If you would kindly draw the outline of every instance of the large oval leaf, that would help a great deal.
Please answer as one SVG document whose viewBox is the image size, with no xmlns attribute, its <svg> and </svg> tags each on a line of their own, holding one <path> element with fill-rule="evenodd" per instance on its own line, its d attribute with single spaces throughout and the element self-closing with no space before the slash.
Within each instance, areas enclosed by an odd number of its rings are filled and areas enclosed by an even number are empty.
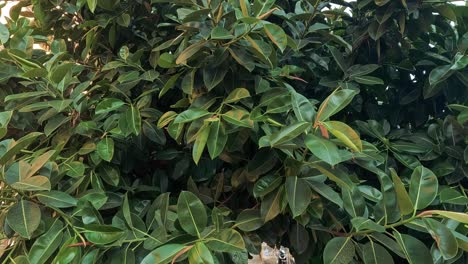
<svg viewBox="0 0 468 264">
<path fill-rule="evenodd" d="M 199 198 L 191 192 L 183 191 L 179 196 L 177 204 L 177 213 L 180 225 L 187 233 L 200 237 L 203 230 L 207 224 L 207 216 L 205 208 L 203 204 Z"/>
<path fill-rule="evenodd" d="M 96 146 L 98 155 L 104 160 L 107 161 L 111 161 L 113 157 L 114 153 L 114 143 L 113 139 L 109 137 L 106 137 L 100 141 Z"/>
<path fill-rule="evenodd" d="M 458 244 L 456 239 L 454 235 L 450 229 L 445 225 L 440 222 L 433 219 L 427 218 L 422 219 L 426 225 L 427 229 L 431 235 L 434 239 L 438 248 L 444 259 L 448 260 L 456 256 L 458 252 Z"/>
<path fill-rule="evenodd" d="M 416 264 L 425 263 L 429 264 L 433 263 L 431 255 L 428 248 L 426 247 L 424 243 L 417 239 L 409 235 L 398 233 L 400 232 L 393 232 L 395 238 L 397 242 L 400 246 L 404 253 L 409 264 Z"/>
<path fill-rule="evenodd" d="M 323 123 L 327 129 L 329 131 L 337 138 L 341 141 L 348 147 L 357 152 L 361 152 L 363 147 L 362 148 L 362 143 L 360 138 L 358 134 L 350 127 L 344 123 L 337 121 L 329 121 Z"/>
<path fill-rule="evenodd" d="M 326 139 L 310 134 L 305 137 L 305 143 L 308 149 L 316 156 L 320 159 L 333 166 L 339 163 L 342 159 L 340 155 L 339 151 L 336 145 L 330 141 Z"/>
<path fill-rule="evenodd" d="M 39 226 L 41 219 L 41 213 L 40 209 L 38 205 L 29 201 L 21 200 L 11 207 L 8 211 L 6 217 L 6 221 L 11 228 L 21 236 L 29 239 L 33 233 Z"/>
<path fill-rule="evenodd" d="M 207 246 L 211 249 L 215 251 L 224 252 L 236 252 L 245 250 L 245 244 L 243 239 L 240 233 L 233 229 L 226 229 L 211 237 L 207 238 Z"/>
<path fill-rule="evenodd" d="M 435 198 L 437 194 L 438 188 L 438 181 L 436 175 L 430 170 L 422 166 L 418 166 L 412 173 L 409 191 L 409 195 L 414 206 L 414 210 L 421 209 L 425 208 L 430 205 Z"/>
<path fill-rule="evenodd" d="M 235 226 L 236 226 L 243 231 L 248 232 L 256 230 L 263 226 L 264 222 L 259 211 L 254 209 L 246 209 L 241 212 L 237 217 Z"/>
<path fill-rule="evenodd" d="M 310 203 L 312 196 L 312 192 L 309 186 L 305 180 L 296 176 L 289 176 L 291 177 L 286 177 L 285 188 L 287 200 L 294 217 L 301 215 L 306 210 Z"/>
<path fill-rule="evenodd" d="M 392 257 L 385 248 L 371 240 L 371 241 L 362 246 L 363 256 L 363 260 L 365 264 L 393 264 L 394 262 Z"/>
<path fill-rule="evenodd" d="M 329 264 L 343 264 L 351 262 L 355 255 L 355 247 L 352 241 L 351 242 L 351 237 L 336 237 L 327 242 L 323 252 L 323 262 Z"/>
</svg>

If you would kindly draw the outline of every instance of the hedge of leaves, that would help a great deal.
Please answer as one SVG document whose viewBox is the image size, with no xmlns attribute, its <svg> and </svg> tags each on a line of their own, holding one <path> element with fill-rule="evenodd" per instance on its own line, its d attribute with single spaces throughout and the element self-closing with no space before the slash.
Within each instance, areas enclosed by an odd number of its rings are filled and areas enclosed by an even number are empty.
<svg viewBox="0 0 468 264">
<path fill-rule="evenodd" d="M 247 263 L 250 254 L 258 254 L 261 242 L 290 247 L 297 263 L 466 263 L 468 247 L 468 146 L 468 55 L 468 6 L 456 6 L 445 0 L 360 0 L 356 2 L 306 0 L 21 0 L 11 9 L 6 24 L 0 24 L 0 189 L 0 255 L 3 263 Z"/>
</svg>

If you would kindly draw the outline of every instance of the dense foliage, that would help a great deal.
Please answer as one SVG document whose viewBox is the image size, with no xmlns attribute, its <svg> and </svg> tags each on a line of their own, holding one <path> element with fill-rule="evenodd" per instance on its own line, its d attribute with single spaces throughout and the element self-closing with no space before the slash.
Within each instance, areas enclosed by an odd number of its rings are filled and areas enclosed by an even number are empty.
<svg viewBox="0 0 468 264">
<path fill-rule="evenodd" d="M 0 24 L 0 180 L 0 255 L 4 263 L 168 263 L 172 261 L 195 263 L 246 263 L 250 254 L 258 254 L 261 242 L 289 247 L 299 263 L 466 263 L 468 247 L 468 146 L 468 55 L 468 6 L 453 6 L 448 0 L 360 0 L 356 2 L 305 0 L 26 0 L 12 7 L 6 25 Z"/>
</svg>

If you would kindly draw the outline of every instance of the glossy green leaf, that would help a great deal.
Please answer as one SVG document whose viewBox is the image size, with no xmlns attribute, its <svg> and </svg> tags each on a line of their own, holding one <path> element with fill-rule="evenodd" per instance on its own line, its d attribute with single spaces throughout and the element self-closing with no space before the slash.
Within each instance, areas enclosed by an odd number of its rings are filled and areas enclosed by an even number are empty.
<svg viewBox="0 0 468 264">
<path fill-rule="evenodd" d="M 237 227 L 241 230 L 246 232 L 250 232 L 258 229 L 262 226 L 263 226 L 264 222 L 259 211 L 254 209 L 246 209 L 241 212 L 237 217 L 235 226 Z"/>
<path fill-rule="evenodd" d="M 177 213 L 179 221 L 181 226 L 187 233 L 201 237 L 201 233 L 202 233 L 207 224 L 207 216 L 205 208 L 203 204 L 199 198 L 190 192 L 183 191 L 179 196 L 177 204 Z"/>
<path fill-rule="evenodd" d="M 393 234 L 397 242 L 400 246 L 404 253 L 409 264 L 413 264 L 424 263 L 433 263 L 431 255 L 428 248 L 424 244 L 424 243 L 417 239 L 411 236 L 406 234 L 402 234 L 398 232 L 394 231 Z"/>
<path fill-rule="evenodd" d="M 95 244 L 108 244 L 120 239 L 125 235 L 124 231 L 118 228 L 112 226 L 106 225 L 92 224 L 84 227 L 84 234 L 87 240 Z"/>
<path fill-rule="evenodd" d="M 228 136 L 226 132 L 223 123 L 219 120 L 210 123 L 209 134 L 210 132 L 207 142 L 207 148 L 211 159 L 214 159 L 220 155 L 224 149 L 228 139 Z"/>
<path fill-rule="evenodd" d="M 41 219 L 41 213 L 40 209 L 38 205 L 32 202 L 22 199 L 14 204 L 8 211 L 6 215 L 6 223 L 17 233 L 22 237 L 30 239 L 33 233 L 39 226 Z"/>
<path fill-rule="evenodd" d="M 28 255 L 29 263 L 34 264 L 38 264 L 47 263 L 47 261 L 53 254 L 61 244 L 63 236 L 63 229 L 64 227 L 62 221 L 56 220 L 52 225 L 47 232 L 42 235 L 34 242 Z"/>
<path fill-rule="evenodd" d="M 191 108 L 177 115 L 178 116 L 174 119 L 174 123 L 185 123 L 190 122 L 195 120 L 206 116 L 211 114 L 211 113 L 203 109 L 193 108 Z"/>
<path fill-rule="evenodd" d="M 106 98 L 97 105 L 95 110 L 95 114 L 99 115 L 101 114 L 105 114 L 119 109 L 126 104 L 122 101 L 118 99 L 114 98 Z"/>
<path fill-rule="evenodd" d="M 316 156 L 320 159 L 333 166 L 341 162 L 342 158 L 341 157 L 338 149 L 336 145 L 330 141 L 326 139 L 316 136 L 312 134 L 308 134 L 305 138 L 305 143 L 308 149 Z"/>
<path fill-rule="evenodd" d="M 353 79 L 355 81 L 362 84 L 371 85 L 383 85 L 384 83 L 382 79 L 376 77 L 370 76 L 354 76 Z"/>
<path fill-rule="evenodd" d="M 456 238 L 452 232 L 447 226 L 440 222 L 436 220 L 428 218 L 424 218 L 423 220 L 429 232 L 434 239 L 438 248 L 440 251 L 444 259 L 450 259 L 456 256 L 458 251 L 458 244 Z"/>
<path fill-rule="evenodd" d="M 393 264 L 394 262 L 392 257 L 385 248 L 371 240 L 371 241 L 362 246 L 363 258 L 364 263 L 367 264 Z"/>
<path fill-rule="evenodd" d="M 261 215 L 265 222 L 267 222 L 273 219 L 278 215 L 281 213 L 281 205 L 280 207 L 281 200 L 284 196 L 284 190 L 285 189 L 281 188 L 279 190 L 268 195 L 263 199 L 260 209 Z"/>
<path fill-rule="evenodd" d="M 355 255 L 355 247 L 350 237 L 344 238 L 346 237 L 336 237 L 327 242 L 323 252 L 323 262 L 332 264 L 345 263 L 350 263 Z"/>
<path fill-rule="evenodd" d="M 402 215 L 406 215 L 412 213 L 414 207 L 412 202 L 407 192 L 403 183 L 393 168 L 390 168 L 392 179 L 397 197 L 398 205 L 400 209 L 400 211 Z"/>
<path fill-rule="evenodd" d="M 266 34 L 269 38 L 283 53 L 286 48 L 287 44 L 287 38 L 286 34 L 283 29 L 279 26 L 275 24 L 264 24 L 263 28 L 264 28 Z"/>
<path fill-rule="evenodd" d="M 248 90 L 244 88 L 237 88 L 232 91 L 231 91 L 224 101 L 226 103 L 233 103 L 241 100 L 242 99 L 251 97 L 250 96 L 250 94 Z"/>
<path fill-rule="evenodd" d="M 96 147 L 97 152 L 99 156 L 100 157 L 104 160 L 107 161 L 111 161 L 114 155 L 114 143 L 113 139 L 109 137 L 106 137 L 100 141 L 99 142 Z"/>
<path fill-rule="evenodd" d="M 293 108 L 293 110 L 298 121 L 303 121 L 311 123 L 316 113 L 314 106 L 311 103 L 306 97 L 301 94 L 296 92 L 292 92 L 291 95 L 291 100 Z"/>
<path fill-rule="evenodd" d="M 185 248 L 185 246 L 180 244 L 167 244 L 156 249 L 144 257 L 141 263 L 144 264 L 164 264 L 171 263 L 172 260 L 177 254 L 178 253 Z"/>
<path fill-rule="evenodd" d="M 270 174 L 263 177 L 256 181 L 253 189 L 253 193 L 255 197 L 262 197 L 266 195 L 274 190 L 279 186 L 280 186 L 283 180 L 282 178 L 277 175 Z"/>
<path fill-rule="evenodd" d="M 21 138 L 10 146 L 10 147 L 0 158 L 0 165 L 5 165 L 5 163 L 9 161 L 13 156 L 17 154 L 23 149 L 32 143 L 36 139 L 43 134 L 38 132 L 33 132 Z"/>
<path fill-rule="evenodd" d="M 201 242 L 197 242 L 188 252 L 188 257 L 189 263 L 198 264 L 211 264 L 215 263 L 212 254 L 205 244 Z"/>
<path fill-rule="evenodd" d="M 328 121 L 323 123 L 329 132 L 330 132 L 341 141 L 348 147 L 355 151 L 359 152 L 362 151 L 362 143 L 360 138 L 356 131 L 355 131 L 350 127 L 344 123 L 337 121 Z"/>
<path fill-rule="evenodd" d="M 36 193 L 35 195 L 39 201 L 47 206 L 58 208 L 65 208 L 72 207 L 77 205 L 77 200 L 73 197 L 67 193 L 55 190 L 51 190 L 51 191 Z"/>
<path fill-rule="evenodd" d="M 437 178 L 434 173 L 430 170 L 422 166 L 418 166 L 413 172 L 411 176 L 411 180 L 410 184 L 409 193 L 410 198 L 414 206 L 414 210 L 421 209 L 425 208 L 430 205 L 435 198 L 437 194 L 438 188 L 438 182 Z"/>
<path fill-rule="evenodd" d="M 286 177 L 285 187 L 286 195 L 288 202 L 290 208 L 294 217 L 298 216 L 305 212 L 310 203 L 312 197 L 312 193 L 309 186 L 305 180 L 296 176 Z"/>
<path fill-rule="evenodd" d="M 232 252 L 243 251 L 245 248 L 245 244 L 243 239 L 240 233 L 233 229 L 226 229 L 208 238 L 206 244 L 211 250 L 221 252 Z"/>
<path fill-rule="evenodd" d="M 338 90 L 334 92 L 324 100 L 320 106 L 316 116 L 316 121 L 324 121 L 333 115 L 337 113 L 347 106 L 358 92 L 353 90 L 345 89 L 341 89 L 343 90 Z"/>
<path fill-rule="evenodd" d="M 289 142 L 303 133 L 307 130 L 307 128 L 311 126 L 311 124 L 307 122 L 299 122 L 293 124 L 286 127 L 281 128 L 279 131 L 269 136 L 269 141 L 271 146 L 274 147 Z"/>
<path fill-rule="evenodd" d="M 204 125 L 199 131 L 195 140 L 192 151 L 192 156 L 195 163 L 198 164 L 199 161 L 207 143 L 210 132 L 211 127 L 208 125 Z"/>
</svg>

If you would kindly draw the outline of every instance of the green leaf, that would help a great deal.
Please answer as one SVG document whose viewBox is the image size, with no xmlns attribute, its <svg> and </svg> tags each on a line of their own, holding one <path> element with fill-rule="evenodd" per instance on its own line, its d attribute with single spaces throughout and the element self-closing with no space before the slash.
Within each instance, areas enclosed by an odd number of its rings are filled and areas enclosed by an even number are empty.
<svg viewBox="0 0 468 264">
<path fill-rule="evenodd" d="M 163 246 L 162 246 L 154 250 L 150 253 L 142 260 L 141 264 L 165 264 L 170 263 L 177 254 L 178 253 L 185 248 L 185 246 L 180 244 L 168 244 Z"/>
<path fill-rule="evenodd" d="M 273 219 L 278 215 L 281 213 L 281 208 L 280 206 L 281 200 L 284 196 L 284 190 L 285 189 L 281 188 L 275 192 L 268 195 L 264 198 L 261 204 L 261 208 L 260 209 L 261 215 L 265 222 L 267 222 Z"/>
<path fill-rule="evenodd" d="M 397 242 L 400 246 L 404 253 L 409 264 L 413 264 L 428 263 L 428 264 L 433 263 L 431 255 L 428 249 L 423 242 L 409 235 L 404 234 L 394 231 L 393 234 Z"/>
<path fill-rule="evenodd" d="M 56 152 L 55 150 L 50 150 L 40 156 L 34 160 L 32 164 L 31 163 L 31 167 L 29 170 L 27 177 L 31 177 L 32 176 L 44 166 Z"/>
<path fill-rule="evenodd" d="M 165 84 L 160 91 L 159 95 L 159 99 L 160 98 L 164 95 L 171 89 L 176 85 L 177 81 L 179 78 L 181 74 L 182 73 L 178 73 L 173 75 L 166 81 L 166 83 Z"/>
<path fill-rule="evenodd" d="M 64 162 L 64 166 L 67 171 L 66 174 L 67 175 L 73 178 L 78 178 L 83 176 L 85 171 L 85 167 L 83 163 L 79 161 L 71 161 L 73 162 L 65 163 Z"/>
<path fill-rule="evenodd" d="M 411 176 L 411 180 L 410 184 L 409 193 L 410 198 L 414 206 L 414 210 L 423 209 L 430 205 L 437 195 L 438 187 L 438 182 L 437 178 L 434 173 L 430 170 L 422 166 L 418 166 L 413 172 Z"/>
<path fill-rule="evenodd" d="M 215 263 L 212 255 L 210 251 L 203 242 L 197 242 L 188 252 L 188 259 L 190 264 L 213 264 Z"/>
<path fill-rule="evenodd" d="M 207 142 L 207 146 L 209 154 L 212 160 L 219 156 L 222 152 L 224 149 L 228 139 L 228 135 L 227 135 L 223 124 L 220 120 L 216 120 L 216 121 L 210 123 L 210 127 L 209 129 L 210 133 L 208 138 L 210 139 Z"/>
<path fill-rule="evenodd" d="M 182 191 L 179 197 L 177 204 L 177 213 L 180 224 L 183 230 L 189 234 L 194 235 L 201 237 L 201 233 L 202 233 L 207 224 L 207 216 L 205 208 L 202 202 L 197 196 L 190 192 Z"/>
<path fill-rule="evenodd" d="M 125 105 L 126 104 L 122 101 L 118 99 L 114 98 L 106 98 L 97 105 L 95 110 L 95 114 L 99 115 L 108 113 L 112 111 L 118 110 L 121 106 Z"/>
<path fill-rule="evenodd" d="M 11 184 L 11 187 L 17 190 L 24 191 L 37 191 L 50 190 L 51 188 L 51 184 L 48 178 L 44 176 L 31 176 L 33 177 L 26 178 L 21 180 L 21 181 Z"/>
<path fill-rule="evenodd" d="M 59 220 L 55 220 L 55 221 L 46 233 L 45 233 L 38 238 L 31 247 L 28 255 L 29 263 L 32 264 L 40 264 L 47 263 L 47 261 L 61 244 L 63 236 L 63 232 L 62 231 L 64 227 L 62 222 Z"/>
<path fill-rule="evenodd" d="M 30 239 L 33 233 L 39 226 L 41 219 L 41 212 L 39 207 L 37 204 L 21 199 L 9 209 L 6 215 L 6 221 L 9 226 L 17 233 L 22 237 Z"/>
<path fill-rule="evenodd" d="M 187 110 L 186 110 L 183 112 L 177 115 L 177 116 L 174 120 L 174 122 L 175 124 L 184 123 L 190 122 L 206 116 L 210 115 L 211 113 L 203 109 L 195 108 L 191 108 Z"/>
<path fill-rule="evenodd" d="M 84 234 L 87 240 L 95 244 L 101 245 L 105 244 L 109 244 L 124 237 L 125 233 L 124 231 L 116 227 L 108 225 L 92 224 L 84 226 Z"/>
<path fill-rule="evenodd" d="M 329 49 L 333 57 L 342 71 L 345 72 L 346 72 L 348 68 L 347 64 L 344 59 L 342 53 L 336 48 L 332 46 L 328 46 Z"/>
<path fill-rule="evenodd" d="M 250 232 L 258 229 L 263 226 L 264 222 L 259 211 L 254 209 L 246 209 L 241 212 L 237 217 L 235 226 L 239 228 L 241 230 L 246 232 Z"/>
<path fill-rule="evenodd" d="M 334 92 L 324 100 L 320 106 L 316 116 L 316 121 L 324 121 L 333 115 L 337 113 L 347 106 L 358 92 L 354 90 L 345 89 L 341 89 L 343 90 L 338 90 Z"/>
<path fill-rule="evenodd" d="M 176 64 L 187 64 L 187 61 L 194 55 L 203 47 L 204 47 L 206 42 L 205 41 L 201 41 L 193 44 L 180 53 L 176 60 Z"/>
<path fill-rule="evenodd" d="M 211 250 L 219 252 L 226 252 L 231 253 L 245 250 L 245 244 L 243 239 L 240 233 L 233 229 L 226 229 L 218 233 L 213 236 L 206 239 L 206 244 Z"/>
<path fill-rule="evenodd" d="M 286 34 L 283 29 L 279 26 L 275 24 L 264 24 L 263 28 L 264 28 L 266 34 L 269 38 L 283 53 L 287 46 L 287 38 Z"/>
<path fill-rule="evenodd" d="M 97 5 L 98 0 L 87 0 L 87 3 L 89 8 L 92 13 L 94 13 L 95 10 Z"/>
<path fill-rule="evenodd" d="M 354 187 L 350 190 L 346 189 L 342 189 L 342 196 L 344 209 L 348 212 L 348 214 L 354 218 L 363 216 L 365 212 L 366 208 L 366 204 L 364 198 L 357 187 Z"/>
<path fill-rule="evenodd" d="M 99 169 L 98 171 L 98 175 L 107 183 L 112 186 L 118 186 L 118 185 L 120 181 L 120 174 L 118 170 L 118 169 L 113 166 L 107 165 L 108 164 L 103 164 Z"/>
<path fill-rule="evenodd" d="M 141 128 L 141 116 L 139 110 L 135 106 L 131 105 L 127 110 L 125 113 L 125 121 L 128 127 L 129 131 L 130 132 L 138 136 L 140 134 Z"/>
<path fill-rule="evenodd" d="M 280 131 L 276 132 L 269 136 L 270 145 L 273 147 L 289 142 L 303 133 L 307 130 L 307 128 L 311 126 L 311 124 L 307 122 L 298 122 L 293 124 L 286 127 L 281 128 Z"/>
<path fill-rule="evenodd" d="M 369 240 L 371 241 L 362 246 L 363 258 L 364 263 L 367 264 L 393 264 L 394 262 L 392 257 L 385 248 L 380 245 L 375 243 L 371 240 Z"/>
<path fill-rule="evenodd" d="M 228 68 L 224 66 L 219 66 L 217 67 L 204 67 L 203 70 L 203 80 L 206 87 L 208 91 L 210 91 L 219 84 L 223 80 L 227 73 L 228 72 Z"/>
<path fill-rule="evenodd" d="M 323 122 L 323 124 L 327 129 L 329 131 L 337 138 L 341 141 L 347 146 L 353 150 L 357 152 L 361 152 L 362 150 L 362 143 L 360 138 L 356 131 L 355 131 L 350 127 L 344 123 L 337 121 L 326 121 L 328 122 Z"/>
<path fill-rule="evenodd" d="M 255 17 L 257 17 L 269 11 L 272 6 L 274 5 L 275 1 L 276 0 L 255 0 L 252 6 L 252 10 L 253 12 Z"/>
<path fill-rule="evenodd" d="M 291 100 L 293 108 L 293 110 L 298 121 L 303 121 L 307 122 L 312 123 L 316 112 L 314 107 L 306 97 L 301 94 L 296 92 L 292 92 L 291 95 Z"/>
<path fill-rule="evenodd" d="M 257 197 L 262 197 L 266 195 L 274 190 L 279 186 L 280 186 L 283 180 L 283 178 L 277 175 L 270 174 L 270 175 L 265 176 L 256 181 L 253 190 L 254 197 L 259 198 Z"/>
<path fill-rule="evenodd" d="M 113 157 L 114 153 L 114 143 L 113 139 L 109 137 L 106 137 L 100 141 L 99 142 L 96 147 L 97 152 L 99 156 L 100 157 L 104 160 L 107 161 L 111 161 Z"/>
<path fill-rule="evenodd" d="M 350 263 L 353 259 L 355 255 L 355 247 L 350 237 L 336 237 L 327 242 L 323 252 L 323 262 L 329 264 L 339 264 Z"/>
<path fill-rule="evenodd" d="M 33 142 L 37 138 L 44 134 L 37 132 L 33 132 L 23 137 L 11 145 L 9 149 L 0 157 L 0 165 L 5 165 L 11 158 L 17 154 L 22 150 Z"/>
<path fill-rule="evenodd" d="M 384 83 L 382 79 L 376 77 L 370 76 L 355 76 L 351 78 L 358 83 L 369 85 L 383 85 Z"/>
<path fill-rule="evenodd" d="M 310 134 L 305 137 L 305 143 L 308 149 L 316 156 L 320 159 L 333 166 L 339 163 L 342 159 L 340 155 L 339 151 L 336 145 L 330 141 L 326 139 Z"/>
<path fill-rule="evenodd" d="M 57 208 L 67 208 L 72 207 L 77 205 L 77 201 L 75 198 L 64 192 L 55 190 L 50 190 L 52 191 L 36 193 L 35 195 L 39 201 L 47 206 Z"/>
<path fill-rule="evenodd" d="M 361 76 L 366 75 L 373 72 L 381 66 L 374 64 L 361 65 L 357 64 L 350 67 L 347 71 L 348 74 L 350 78 L 353 78 L 357 76 Z"/>
<path fill-rule="evenodd" d="M 211 39 L 222 40 L 231 39 L 235 37 L 228 31 L 228 30 L 221 26 L 216 26 L 211 32 Z"/>
<path fill-rule="evenodd" d="M 222 114 L 223 121 L 224 120 L 227 122 L 236 126 L 245 127 L 249 128 L 253 127 L 253 121 L 250 119 L 249 114 L 246 110 L 242 109 L 234 109 Z"/>
<path fill-rule="evenodd" d="M 2 23 L 0 23 L 0 43 L 4 44 L 9 40 L 10 36 L 10 34 L 8 28 Z"/>
<path fill-rule="evenodd" d="M 248 90 L 244 88 L 237 88 L 235 89 L 229 93 L 228 97 L 223 101 L 226 103 L 232 103 L 240 101 L 242 99 L 251 97 L 250 96 L 250 94 Z"/>
<path fill-rule="evenodd" d="M 452 74 L 451 65 L 442 65 L 444 66 L 439 66 L 435 68 L 430 72 L 429 79 L 429 83 L 432 87 L 433 86 L 442 81 L 446 79 Z"/>
<path fill-rule="evenodd" d="M 285 188 L 287 200 L 290 208 L 294 217 L 298 216 L 305 212 L 310 203 L 312 197 L 312 193 L 309 186 L 305 180 L 296 176 L 290 176 L 286 177 Z"/>
<path fill-rule="evenodd" d="M 194 145 L 193 144 L 192 155 L 195 164 L 198 164 L 202 154 L 204 150 L 208 140 L 208 136 L 210 135 L 210 128 L 211 128 L 208 124 L 204 124 L 197 134 Z"/>
<path fill-rule="evenodd" d="M 406 215 L 412 213 L 414 207 L 412 202 L 407 192 L 403 183 L 393 168 L 390 168 L 390 172 L 392 177 L 392 179 L 397 197 L 397 200 L 400 211 L 402 215 Z"/>
<path fill-rule="evenodd" d="M 384 226 L 378 224 L 371 220 L 367 218 L 361 217 L 353 217 L 355 218 L 351 219 L 351 222 L 354 228 L 358 231 L 366 230 L 370 230 L 379 232 L 383 233 L 386 230 Z"/>
<path fill-rule="evenodd" d="M 444 259 L 448 260 L 449 259 L 453 258 L 457 255 L 458 251 L 458 244 L 456 239 L 454 235 L 450 229 L 445 225 L 440 222 L 433 219 L 427 218 L 422 218 L 429 232 L 434 239 L 438 248 Z"/>
<path fill-rule="evenodd" d="M 324 183 L 312 181 L 308 182 L 312 189 L 323 197 L 339 206 L 341 208 L 343 208 L 343 201 L 339 194 L 328 185 Z"/>
</svg>

